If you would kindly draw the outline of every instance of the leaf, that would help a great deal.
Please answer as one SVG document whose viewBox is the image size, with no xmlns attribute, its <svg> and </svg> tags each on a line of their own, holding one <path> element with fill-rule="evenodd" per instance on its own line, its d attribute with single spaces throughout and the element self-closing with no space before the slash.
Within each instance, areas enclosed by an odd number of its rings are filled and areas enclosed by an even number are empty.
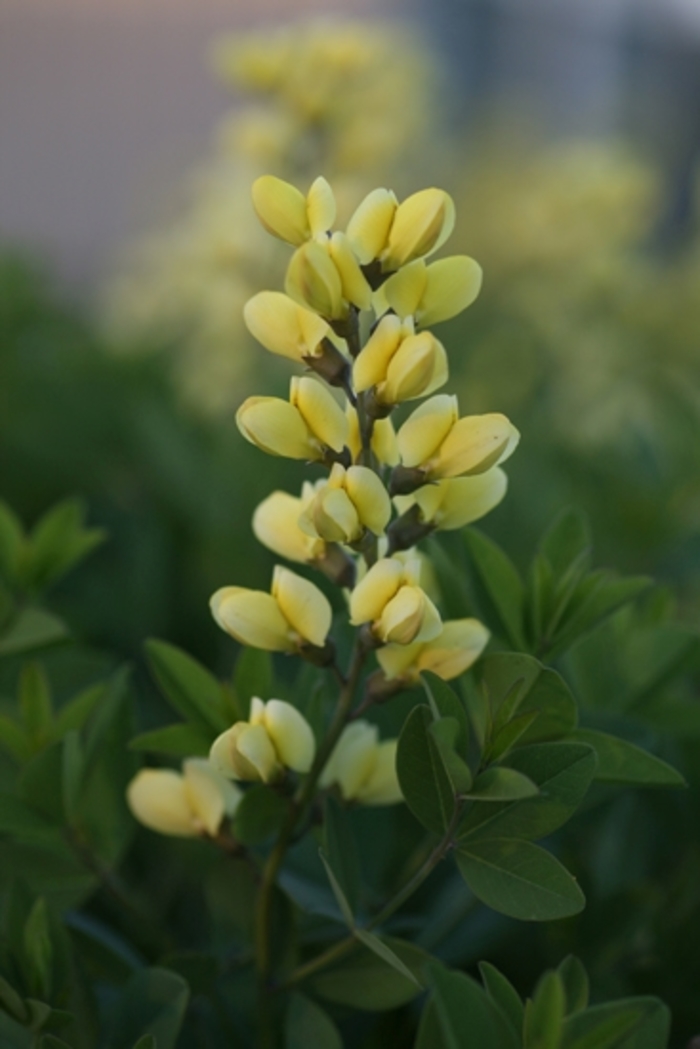
<svg viewBox="0 0 700 1049">
<path fill-rule="evenodd" d="M 429 726 L 429 732 L 436 746 L 445 771 L 450 782 L 454 795 L 464 795 L 472 788 L 473 778 L 470 768 L 458 753 L 460 730 L 458 720 L 452 717 L 441 717 Z"/>
<path fill-rule="evenodd" d="M 566 508 L 557 517 L 545 533 L 540 543 L 540 552 L 549 562 L 556 576 L 562 576 L 571 565 L 585 553 L 590 553 L 592 543 L 589 524 L 585 516 L 574 508 Z"/>
<path fill-rule="evenodd" d="M 416 984 L 416 986 L 422 989 L 422 984 L 394 952 L 376 934 L 355 927 L 354 934 L 361 943 L 398 972 Z"/>
<path fill-rule="evenodd" d="M 346 812 L 333 798 L 327 796 L 324 806 L 324 837 L 325 853 L 331 868 L 337 877 L 352 912 L 356 911 L 361 881 L 360 867 L 352 828 Z"/>
<path fill-rule="evenodd" d="M 433 720 L 430 709 L 424 705 L 419 705 L 412 710 L 405 722 L 399 740 L 396 759 L 397 775 L 405 801 L 414 815 L 424 826 L 438 834 L 443 834 L 452 818 L 455 802 L 454 795 L 435 742 L 428 731 Z"/>
<path fill-rule="evenodd" d="M 20 798 L 55 823 L 62 824 L 66 820 L 63 805 L 62 776 L 63 772 L 63 749 L 60 742 L 36 754 L 25 766 L 21 773 L 19 781 Z"/>
<path fill-rule="evenodd" d="M 568 1017 L 564 1022 L 561 1049 L 667 1049 L 670 1024 L 670 1014 L 666 1006 L 656 998 L 640 997 L 622 1000 L 593 1007 Z"/>
<path fill-rule="evenodd" d="M 13 1017 L 23 1023 L 27 1017 L 27 1009 L 21 997 L 18 993 L 8 982 L 5 978 L 0 975 L 0 1006 Z"/>
<path fill-rule="evenodd" d="M 459 843 L 456 853 L 457 867 L 472 891 L 481 901 L 495 910 L 512 917 L 528 921 L 546 921 L 570 916 L 579 912 L 585 904 L 584 896 L 573 877 L 551 854 L 529 842 L 511 839 L 470 839 Z"/>
<path fill-rule="evenodd" d="M 489 962 L 483 961 L 479 963 L 480 974 L 486 990 L 490 997 L 508 1020 L 518 1039 L 522 1030 L 524 1015 L 524 1006 L 520 997 L 508 979 Z"/>
<path fill-rule="evenodd" d="M 459 727 L 459 733 L 455 745 L 462 754 L 466 754 L 469 738 L 469 722 L 466 710 L 460 698 L 450 685 L 435 674 L 424 670 L 421 674 L 421 680 L 433 710 L 434 717 L 455 718 Z"/>
<path fill-rule="evenodd" d="M 549 971 L 543 975 L 539 981 L 532 1000 L 527 1002 L 525 1011 L 524 1034 L 525 1049 L 558 1049 L 565 1011 L 565 992 L 562 980 L 557 971 Z"/>
<path fill-rule="evenodd" d="M 72 730 L 64 736 L 63 744 L 62 790 L 64 810 L 69 824 L 75 821 L 85 768 L 84 757 L 79 732 Z"/>
<path fill-rule="evenodd" d="M 309 985 L 316 994 L 332 1002 L 365 1011 L 378 1012 L 397 1008 L 413 999 L 421 991 L 415 980 L 421 981 L 422 971 L 430 956 L 414 945 L 392 937 L 383 937 L 383 942 L 413 974 L 414 979 L 410 980 L 363 945 L 341 961 L 309 979 Z"/>
<path fill-rule="evenodd" d="M 428 967 L 430 982 L 433 988 L 433 999 L 445 1045 L 449 1049 L 462 1049 L 467 1045 L 477 1046 L 481 1049 L 519 1049 L 520 1041 L 511 1024 L 499 1007 L 474 980 L 462 973 L 449 971 L 436 963 L 431 963 Z"/>
<path fill-rule="evenodd" d="M 53 718 L 51 692 L 48 679 L 42 667 L 37 662 L 23 665 L 19 687 L 19 705 L 25 728 L 33 744 L 38 747 L 48 740 L 51 733 Z"/>
<path fill-rule="evenodd" d="M 46 1034 L 41 1037 L 39 1044 L 39 1049 L 71 1049 L 70 1045 L 62 1040 L 51 1034 Z"/>
<path fill-rule="evenodd" d="M 269 652 L 252 648 L 243 648 L 236 662 L 234 674 L 234 688 L 241 710 L 240 717 L 246 720 L 249 711 L 251 698 L 256 696 L 265 700 L 273 694 L 273 669 L 271 656 Z"/>
<path fill-rule="evenodd" d="M 53 954 L 46 901 L 42 896 L 36 900 L 29 914 L 23 930 L 23 954 L 26 961 L 30 984 L 32 994 L 43 999 L 49 998 L 51 994 Z"/>
<path fill-rule="evenodd" d="M 344 920 L 348 927 L 355 931 L 355 924 L 354 915 L 343 890 L 343 889 L 322 849 L 319 849 L 319 855 L 325 869 L 334 896 Z"/>
<path fill-rule="evenodd" d="M 585 1009 L 588 1005 L 589 995 L 589 978 L 581 961 L 573 955 L 568 955 L 559 966 L 558 970 L 564 986 L 566 1001 L 566 1015 L 570 1015 Z"/>
<path fill-rule="evenodd" d="M 585 744 L 556 742 L 524 747 L 513 752 L 508 759 L 509 766 L 526 775 L 539 789 L 539 794 L 533 798 L 496 807 L 492 804 L 475 806 L 465 814 L 459 829 L 459 836 L 497 837 L 514 837 L 535 840 L 547 836 L 566 822 L 581 803 L 592 781 L 596 766 L 595 752 Z"/>
<path fill-rule="evenodd" d="M 24 573 L 27 583 L 36 588 L 43 589 L 65 574 L 106 538 L 101 529 L 85 529 L 84 524 L 85 512 L 83 504 L 78 500 L 69 499 L 50 509 L 35 526 L 29 539 L 29 550 Z"/>
<path fill-rule="evenodd" d="M 652 585 L 652 580 L 646 577 L 618 578 L 608 571 L 600 570 L 589 574 L 581 583 L 572 600 L 566 616 L 548 653 L 550 659 L 562 653 L 576 641 L 602 622 L 614 612 L 635 599 Z"/>
<path fill-rule="evenodd" d="M 27 608 L 15 619 L 10 629 L 0 640 L 0 657 L 13 656 L 39 650 L 65 641 L 70 637 L 69 630 L 59 618 L 43 610 L 35 608 Z"/>
<path fill-rule="evenodd" d="M 477 778 L 471 791 L 467 796 L 472 799 L 479 801 L 490 801 L 495 802 L 521 800 L 525 798 L 532 797 L 539 793 L 537 785 L 524 774 L 514 769 L 494 766 L 481 773 Z"/>
<path fill-rule="evenodd" d="M 468 528 L 464 532 L 467 548 L 479 578 L 485 589 L 494 607 L 505 635 L 514 648 L 521 650 L 526 648 L 524 633 L 524 607 L 525 593 L 523 583 L 515 567 L 501 548 L 476 529 Z"/>
<path fill-rule="evenodd" d="M 174 973 L 162 968 L 149 968 L 138 971 L 128 982 L 117 1003 L 107 1044 L 108 1049 L 132 1049 L 134 1042 L 145 1034 L 151 1034 L 157 1042 L 158 1049 L 174 1049 L 184 1018 L 190 992 L 185 981 Z"/>
<path fill-rule="evenodd" d="M 17 722 L 6 716 L 0 714 L 0 746 L 15 760 L 21 762 L 28 760 L 32 753 L 31 743 L 27 734 Z"/>
<path fill-rule="evenodd" d="M 4 578 L 10 582 L 14 582 L 18 578 L 24 543 L 24 531 L 20 520 L 11 508 L 4 500 L 0 500 L 0 577 Z"/>
<path fill-rule="evenodd" d="M 75 696 L 57 712 L 54 725 L 54 734 L 58 739 L 71 729 L 78 730 L 82 729 L 87 720 L 106 692 L 106 685 L 103 681 L 82 691 Z"/>
<path fill-rule="evenodd" d="M 511 702 L 511 717 L 534 711 L 538 711 L 538 716 L 519 740 L 520 745 L 558 738 L 570 735 L 576 727 L 578 715 L 577 707 L 571 692 L 561 676 L 550 668 L 546 668 L 532 656 L 516 653 L 498 653 L 483 658 L 481 665 L 482 680 L 487 690 L 495 720 L 503 702 L 512 696 L 514 687 L 520 682 L 516 703 Z"/>
<path fill-rule="evenodd" d="M 285 1049 L 343 1049 L 343 1044 L 336 1027 L 326 1012 L 304 995 L 297 993 L 291 995 L 285 1021 Z"/>
<path fill-rule="evenodd" d="M 157 753 L 176 757 L 207 756 L 216 737 L 215 731 L 204 725 L 188 723 L 177 723 L 140 734 L 129 742 L 129 748 L 134 751 Z"/>
<path fill-rule="evenodd" d="M 166 642 L 151 639 L 144 643 L 149 666 L 163 694 L 177 712 L 188 721 L 208 726 L 218 734 L 230 727 L 230 722 L 221 685 L 218 680 L 195 659 L 176 647 Z"/>
<path fill-rule="evenodd" d="M 133 1049 L 158 1049 L 158 1044 L 153 1035 L 148 1034 L 140 1038 L 134 1045 Z"/>
<path fill-rule="evenodd" d="M 591 729 L 576 729 L 575 738 L 591 746 L 597 755 L 598 763 L 595 780 L 634 786 L 667 787 L 682 787 L 687 785 L 683 776 L 669 764 L 626 740 Z"/>
<path fill-rule="evenodd" d="M 249 788 L 245 793 L 236 810 L 233 827 L 234 836 L 244 845 L 255 845 L 264 841 L 280 829 L 287 816 L 288 806 L 284 799 L 270 787 L 260 784 Z"/>
</svg>

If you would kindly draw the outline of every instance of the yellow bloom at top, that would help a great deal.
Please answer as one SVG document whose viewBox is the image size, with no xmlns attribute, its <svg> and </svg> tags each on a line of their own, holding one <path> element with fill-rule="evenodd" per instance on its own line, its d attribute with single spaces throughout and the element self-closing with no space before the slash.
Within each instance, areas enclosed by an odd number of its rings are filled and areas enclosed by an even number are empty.
<svg viewBox="0 0 700 1049">
<path fill-rule="evenodd" d="M 346 317 L 351 305 L 361 309 L 369 309 L 372 302 L 372 291 L 350 246 L 347 236 L 339 231 L 330 236 L 309 241 L 298 248 L 290 261 L 284 287 L 291 298 L 326 318 L 339 320 Z"/>
<path fill-rule="evenodd" d="M 448 377 L 447 355 L 441 343 L 429 331 L 415 335 L 412 319 L 401 320 L 398 316 L 387 314 L 381 320 L 354 362 L 353 375 L 355 390 L 359 393 L 374 387 L 376 401 L 380 405 L 390 406 L 430 394 L 446 382 Z"/>
<path fill-rule="evenodd" d="M 324 459 L 329 449 L 340 454 L 349 441 L 349 424 L 345 414 L 329 390 L 320 382 L 308 376 L 291 378 L 289 402 L 276 397 L 254 396 L 246 399 L 236 414 L 237 425 L 247 440 L 269 454 L 296 459 L 315 461 Z"/>
<path fill-rule="evenodd" d="M 252 187 L 252 196 L 254 209 L 264 228 L 273 235 L 297 247 L 318 234 L 326 233 L 334 224 L 336 213 L 335 199 L 329 183 L 322 177 L 316 178 L 305 197 L 294 185 L 271 175 L 264 175 L 255 180 Z"/>
<path fill-rule="evenodd" d="M 360 261 L 364 265 L 376 259 L 380 260 L 383 272 L 393 272 L 413 260 L 427 256 L 438 250 L 451 234 L 454 227 L 455 209 L 451 197 L 443 190 L 430 188 L 415 193 L 399 204 L 391 190 L 378 189 L 369 194 L 356 210 L 349 222 L 347 229 L 348 237 Z"/>
<path fill-rule="evenodd" d="M 452 256 L 427 265 L 423 259 L 417 259 L 390 277 L 382 287 L 380 293 L 386 305 L 402 318 L 413 316 L 417 325 L 424 327 L 450 319 L 469 307 L 476 299 L 480 291 L 483 277 L 481 267 L 469 256 Z"/>
</svg>

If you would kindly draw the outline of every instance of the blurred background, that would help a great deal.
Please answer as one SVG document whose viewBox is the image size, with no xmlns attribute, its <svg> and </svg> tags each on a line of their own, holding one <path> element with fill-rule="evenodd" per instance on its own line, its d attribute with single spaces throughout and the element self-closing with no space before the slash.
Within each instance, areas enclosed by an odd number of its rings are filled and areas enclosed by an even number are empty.
<svg viewBox="0 0 700 1049">
<path fill-rule="evenodd" d="M 265 587 L 273 560 L 250 536 L 250 513 L 273 485 L 295 490 L 303 470 L 260 455 L 241 439 L 232 421 L 235 408 L 248 393 L 284 391 L 289 372 L 252 343 L 241 322 L 241 306 L 254 291 L 279 285 L 288 253 L 258 229 L 248 200 L 251 179 L 268 171 L 306 187 L 319 172 L 332 181 L 345 217 L 368 189 L 387 184 L 403 195 L 426 185 L 444 186 L 456 199 L 458 220 L 450 251 L 472 254 L 485 268 L 484 290 L 473 308 L 440 330 L 463 411 L 504 411 L 524 435 L 510 469 L 510 495 L 483 526 L 524 569 L 546 524 L 566 505 L 582 509 L 591 519 L 597 563 L 651 576 L 669 588 L 667 605 L 692 634 L 700 607 L 700 0 L 317 0 L 260 0 L 253 6 L 226 0 L 0 0 L 0 494 L 28 524 L 68 494 L 85 499 L 90 523 L 107 529 L 109 540 L 53 596 L 91 651 L 139 661 L 145 636 L 167 637 L 218 670 L 231 665 L 231 647 L 210 622 L 207 597 L 223 583 Z M 581 929 L 577 943 L 607 994 L 648 988 L 672 1001 L 685 1039 L 700 1029 L 686 929 L 700 922 L 696 889 L 700 855 L 697 815 L 640 805 L 634 816 L 649 850 L 641 881 L 627 880 L 612 817 L 600 832 L 596 855 L 599 898 L 612 909 L 624 893 L 629 909 L 609 934 Z M 519 964 L 498 924 L 470 932 L 512 976 Z M 672 886 L 663 873 L 682 838 L 686 849 Z M 590 658 L 609 658 L 610 637 Z M 647 833 L 658 824 L 676 839 Z M 685 735 L 698 739 L 697 717 Z"/>
</svg>

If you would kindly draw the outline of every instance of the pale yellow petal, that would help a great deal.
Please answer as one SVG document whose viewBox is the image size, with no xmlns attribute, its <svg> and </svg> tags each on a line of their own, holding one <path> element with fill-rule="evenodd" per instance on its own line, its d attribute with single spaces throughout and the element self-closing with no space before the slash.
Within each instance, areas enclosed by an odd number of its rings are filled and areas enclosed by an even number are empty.
<svg viewBox="0 0 700 1049">
<path fill-rule="evenodd" d="M 342 795 L 346 800 L 353 800 L 363 782 L 369 777 L 376 761 L 378 729 L 364 720 L 356 720 L 344 729 L 328 762 L 320 781 L 322 787 L 327 787 L 337 782 Z"/>
<path fill-rule="evenodd" d="M 281 566 L 276 566 L 273 577 L 272 592 L 284 617 L 301 638 L 319 647 L 323 646 L 331 626 L 332 616 L 331 606 L 324 594 L 311 582 Z"/>
<path fill-rule="evenodd" d="M 437 340 L 428 332 L 411 336 L 404 340 L 388 365 L 385 382 L 381 390 L 381 399 L 385 404 L 399 404 L 423 395 L 428 388 L 435 372 L 437 349 Z"/>
<path fill-rule="evenodd" d="M 418 673 L 416 662 L 417 658 L 423 647 L 423 642 L 413 642 L 407 645 L 393 644 L 387 644 L 377 649 L 376 653 L 377 659 L 387 679 L 392 680 L 405 677 L 409 680 L 416 678 Z"/>
<path fill-rule="evenodd" d="M 195 837 L 201 832 L 189 803 L 183 777 L 175 771 L 160 769 L 142 769 L 130 782 L 127 789 L 127 800 L 134 817 L 145 826 L 160 833 L 185 837 Z"/>
<path fill-rule="evenodd" d="M 280 610 L 274 597 L 265 592 L 236 587 L 223 587 L 211 597 L 210 606 L 215 619 L 219 626 L 243 644 L 269 651 L 292 651 L 295 645 L 290 635 L 290 625 Z"/>
<path fill-rule="evenodd" d="M 330 254 L 340 277 L 343 298 L 360 309 L 365 310 L 370 309 L 372 302 L 372 290 L 362 272 L 345 233 L 337 232 L 331 236 L 329 243 Z"/>
<path fill-rule="evenodd" d="M 327 488 L 318 494 L 311 513 L 311 517 L 317 534 L 329 542 L 351 543 L 358 539 L 363 531 L 358 513 L 350 497 L 345 490 Z"/>
<path fill-rule="evenodd" d="M 397 740 L 388 740 L 379 744 L 376 751 L 376 758 L 374 766 L 370 774 L 357 791 L 356 800 L 362 804 L 371 805 L 388 805 L 397 803 L 403 800 L 396 769 Z"/>
<path fill-rule="evenodd" d="M 330 331 L 328 324 L 316 314 L 300 305 L 281 292 L 264 291 L 253 296 L 244 306 L 244 320 L 251 334 L 269 351 L 299 362 L 305 357 L 317 354 L 322 341 Z"/>
<path fill-rule="evenodd" d="M 351 624 L 358 625 L 377 620 L 381 615 L 386 605 L 396 594 L 402 582 L 404 567 L 401 562 L 393 558 L 382 558 L 374 564 L 356 586 L 350 596 L 350 604 Z"/>
<path fill-rule="evenodd" d="M 265 706 L 265 726 L 277 752 L 280 762 L 285 766 L 299 773 L 308 773 L 314 760 L 316 747 L 314 736 L 310 725 L 298 710 L 289 703 L 275 699 L 270 699 Z"/>
<path fill-rule="evenodd" d="M 463 474 L 484 472 L 503 460 L 513 450 L 517 442 L 513 435 L 517 433 L 507 417 L 498 413 L 491 413 L 484 415 L 463 417 L 456 422 L 442 443 L 429 471 L 432 477 L 455 477 Z"/>
<path fill-rule="evenodd" d="M 424 327 L 450 319 L 469 307 L 476 299 L 481 288 L 483 276 L 481 268 L 475 260 L 466 256 L 456 256 L 440 260 L 427 267 L 427 277 L 425 287 L 419 305 L 415 311 L 417 322 Z"/>
<path fill-rule="evenodd" d="M 362 392 L 384 381 L 389 365 L 401 342 L 402 334 L 402 323 L 399 317 L 391 313 L 382 318 L 353 364 L 353 382 L 356 392 Z"/>
<path fill-rule="evenodd" d="M 320 443 L 340 452 L 347 443 L 349 432 L 348 421 L 342 409 L 330 391 L 320 382 L 310 377 L 294 377 L 291 383 L 290 400 L 301 416 L 306 426 Z"/>
<path fill-rule="evenodd" d="M 455 212 L 453 201 L 445 191 L 431 188 L 413 194 L 400 204 L 396 211 L 389 235 L 387 249 L 383 257 L 384 268 L 391 270 L 405 265 L 412 260 L 428 255 L 437 250 L 449 236 L 454 228 Z"/>
<path fill-rule="evenodd" d="M 417 408 L 402 425 L 397 435 L 398 450 L 404 466 L 415 467 L 425 462 L 435 454 L 458 420 L 457 398 L 451 395 L 441 394 L 432 397 Z"/>
<path fill-rule="evenodd" d="M 435 520 L 437 527 L 443 530 L 458 529 L 483 517 L 502 501 L 507 489 L 507 475 L 498 467 L 494 467 L 480 474 L 443 480 L 431 487 L 438 489 L 439 505 L 430 517 L 424 504 L 428 501 L 422 496 L 418 499 L 423 509 L 426 520 Z M 418 497 L 427 489 L 421 489 Z"/>
<path fill-rule="evenodd" d="M 301 304 L 328 318 L 339 318 L 345 315 L 347 311 L 343 300 L 341 276 L 326 247 L 312 241 L 297 249 L 290 261 L 286 276 L 285 289 L 288 295 Z"/>
<path fill-rule="evenodd" d="M 393 311 L 401 318 L 416 314 L 424 294 L 427 283 L 427 267 L 423 259 L 418 259 L 403 267 L 389 278 L 381 288 L 383 297 Z"/>
<path fill-rule="evenodd" d="M 254 533 L 260 542 L 274 552 L 292 561 L 306 563 L 322 557 L 325 551 L 325 544 L 321 539 L 312 537 L 306 534 L 299 525 L 299 520 L 302 513 L 302 500 L 282 491 L 275 491 L 256 508 L 252 523 Z"/>
<path fill-rule="evenodd" d="M 418 669 L 433 672 L 444 680 L 451 680 L 466 671 L 479 658 L 487 644 L 490 636 L 489 631 L 476 619 L 468 618 L 444 622 L 442 632 L 434 639 L 423 646 L 416 660 Z"/>
<path fill-rule="evenodd" d="M 241 433 L 248 441 L 269 454 L 303 460 L 320 458 L 320 450 L 311 435 L 302 415 L 297 408 L 288 402 L 276 397 L 249 397 L 241 406 L 236 415 L 236 422 Z"/>
<path fill-rule="evenodd" d="M 310 235 L 310 228 L 308 223 L 306 199 L 298 189 L 285 181 L 270 175 L 264 175 L 255 180 L 252 187 L 252 198 L 255 211 L 264 228 L 275 236 L 294 245 L 301 245 Z"/>
<path fill-rule="evenodd" d="M 379 188 L 369 193 L 355 211 L 347 226 L 347 234 L 353 249 L 360 263 L 364 265 L 379 257 L 386 245 L 391 226 L 398 203 L 393 193 L 387 189 Z"/>
<path fill-rule="evenodd" d="M 242 732 L 250 726 L 246 721 L 236 723 L 230 728 L 216 738 L 210 750 L 209 761 L 216 772 L 225 777 L 242 781 L 255 781 L 261 779 L 256 769 L 238 750 L 238 741 Z"/>
<path fill-rule="evenodd" d="M 391 517 L 391 501 L 382 481 L 374 471 L 362 466 L 351 466 L 346 473 L 346 490 L 356 509 L 361 523 L 375 535 L 383 535 Z"/>
<path fill-rule="evenodd" d="M 308 222 L 312 237 L 329 231 L 336 220 L 336 203 L 332 188 L 325 178 L 319 176 L 312 184 L 307 195 L 306 203 Z"/>
<path fill-rule="evenodd" d="M 233 814 L 242 796 L 241 792 L 228 780 L 216 771 L 208 760 L 201 758 L 187 759 L 183 764 L 185 791 L 192 811 L 196 820 L 210 836 L 216 836 L 225 814 Z"/>
<path fill-rule="evenodd" d="M 282 771 L 275 749 L 266 729 L 261 723 L 257 725 L 246 725 L 239 735 L 237 741 L 237 751 L 255 770 L 259 779 L 266 783 L 272 782 L 279 777 Z"/>
</svg>

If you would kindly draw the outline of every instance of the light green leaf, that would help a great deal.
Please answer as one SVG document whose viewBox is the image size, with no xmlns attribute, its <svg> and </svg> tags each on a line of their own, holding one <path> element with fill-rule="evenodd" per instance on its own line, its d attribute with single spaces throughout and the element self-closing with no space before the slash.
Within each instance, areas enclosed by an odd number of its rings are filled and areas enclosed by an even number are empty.
<svg viewBox="0 0 700 1049">
<path fill-rule="evenodd" d="M 34 662 L 23 665 L 19 688 L 19 705 L 25 727 L 34 745 L 38 747 L 48 740 L 53 725 L 53 715 L 50 685 L 46 674 L 40 665 Z"/>
<path fill-rule="evenodd" d="M 559 966 L 558 970 L 564 986 L 566 1001 L 566 1016 L 583 1010 L 587 1007 L 589 999 L 589 978 L 581 961 L 573 955 L 568 955 Z"/>
<path fill-rule="evenodd" d="M 63 767 L 62 774 L 63 802 L 67 820 L 71 823 L 75 821 L 82 786 L 85 767 L 84 757 L 79 733 L 75 730 L 70 730 L 63 739 Z"/>
<path fill-rule="evenodd" d="M 73 729 L 78 730 L 82 729 L 87 720 L 106 692 L 106 685 L 103 681 L 82 691 L 75 696 L 57 712 L 54 724 L 54 735 L 60 739 L 66 732 Z"/>
<path fill-rule="evenodd" d="M 436 746 L 446 773 L 451 784 L 454 794 L 464 795 L 472 788 L 473 778 L 470 768 L 458 753 L 460 733 L 459 723 L 455 717 L 441 717 L 429 726 L 429 731 Z"/>
<path fill-rule="evenodd" d="M 41 609 L 27 608 L 19 614 L 6 634 L 0 640 L 0 657 L 14 656 L 43 649 L 65 641 L 70 637 L 69 631 L 65 624 L 55 616 Z"/>
<path fill-rule="evenodd" d="M 433 1000 L 445 1046 L 449 1049 L 463 1049 L 467 1045 L 477 1046 L 481 1049 L 520 1049 L 520 1041 L 511 1024 L 500 1008 L 474 980 L 462 973 L 449 971 L 436 963 L 431 963 L 428 967 L 430 982 L 433 988 Z"/>
<path fill-rule="evenodd" d="M 540 543 L 540 552 L 549 562 L 556 576 L 561 576 L 584 554 L 590 554 L 592 543 L 589 524 L 585 516 L 579 511 L 573 508 L 566 508 L 557 517 L 545 533 Z"/>
<path fill-rule="evenodd" d="M 88 529 L 84 527 L 85 509 L 80 501 L 71 499 L 58 504 L 47 512 L 33 529 L 29 542 L 29 550 L 25 562 L 24 576 L 28 584 L 34 588 L 43 589 L 65 574 L 106 538 L 106 533 L 99 529 Z"/>
<path fill-rule="evenodd" d="M 134 1045 L 133 1049 L 158 1049 L 158 1044 L 153 1035 L 148 1034 L 140 1038 Z"/>
<path fill-rule="evenodd" d="M 188 721 L 205 725 L 220 733 L 230 727 L 230 718 L 226 711 L 226 705 L 221 684 L 212 674 L 190 655 L 166 642 L 151 639 L 146 642 L 145 647 L 150 668 L 164 696 L 178 713 Z"/>
<path fill-rule="evenodd" d="M 669 764 L 626 740 L 592 729 L 577 729 L 574 735 L 576 739 L 592 747 L 597 755 L 598 762 L 595 779 L 607 782 L 635 786 L 666 787 L 679 787 L 686 786 L 686 782 L 682 775 Z"/>
<path fill-rule="evenodd" d="M 484 658 L 481 663 L 482 679 L 488 694 L 495 723 L 502 703 L 509 701 L 509 718 L 537 710 L 538 716 L 518 741 L 520 745 L 569 736 L 576 727 L 578 715 L 576 703 L 568 687 L 561 676 L 550 668 L 546 668 L 532 656 L 516 653 L 497 653 Z M 518 687 L 517 701 L 513 703 L 513 689 Z"/>
<path fill-rule="evenodd" d="M 517 570 L 502 549 L 480 532 L 473 528 L 467 528 L 464 533 L 466 545 L 477 574 L 497 614 L 503 632 L 514 648 L 522 650 L 526 648 L 524 633 L 524 609 L 525 593 L 523 583 Z"/>
<path fill-rule="evenodd" d="M 670 1025 L 670 1014 L 665 1005 L 656 998 L 641 997 L 622 1000 L 597 1006 L 575 1013 L 564 1021 L 561 1049 L 667 1049 Z"/>
<path fill-rule="evenodd" d="M 524 1020 L 524 1005 L 518 993 L 507 978 L 489 962 L 481 961 L 479 965 L 479 971 L 487 993 L 508 1020 L 515 1034 L 519 1038 L 521 1034 Z"/>
<path fill-rule="evenodd" d="M 295 992 L 290 999 L 285 1022 L 285 1049 L 343 1049 L 342 1041 L 335 1025 L 325 1011 L 305 996 Z"/>
<path fill-rule="evenodd" d="M 450 685 L 432 672 L 424 671 L 420 676 L 435 718 L 439 717 L 456 719 L 459 727 L 459 732 L 456 742 L 456 747 L 461 754 L 465 754 L 469 740 L 469 721 L 465 707 L 458 695 Z"/>
<path fill-rule="evenodd" d="M 23 936 L 23 952 L 27 967 L 32 994 L 42 999 L 50 998 L 52 987 L 52 969 L 53 953 L 46 900 L 41 897 L 36 900 L 29 914 L 24 927 Z"/>
<path fill-rule="evenodd" d="M 526 1003 L 524 1029 L 524 1049 L 558 1049 L 561 1035 L 566 1003 L 564 985 L 557 971 L 549 971 L 542 976 L 538 983 L 533 998 Z"/>
<path fill-rule="evenodd" d="M 472 789 L 467 796 L 471 799 L 484 802 L 488 801 L 492 802 L 515 801 L 535 796 L 539 793 L 537 785 L 523 773 L 511 768 L 494 766 L 481 773 L 477 778 Z"/>
<path fill-rule="evenodd" d="M 157 753 L 178 757 L 207 756 L 216 737 L 216 731 L 202 724 L 177 723 L 168 726 L 142 733 L 130 741 L 129 748 L 135 751 Z"/>
<path fill-rule="evenodd" d="M 472 891 L 483 902 L 495 910 L 515 918 L 528 921 L 546 921 L 570 916 L 583 910 L 585 899 L 574 878 L 551 854 L 529 842 L 510 839 L 470 839 L 460 843 L 456 855 L 458 868 Z"/>
<path fill-rule="evenodd" d="M 455 802 L 454 793 L 446 773 L 436 744 L 429 732 L 433 719 L 430 709 L 424 705 L 419 705 L 412 710 L 405 722 L 398 743 L 396 762 L 397 773 L 402 792 L 408 806 L 419 821 L 429 829 L 440 835 L 445 831 L 453 814 Z"/>
<path fill-rule="evenodd" d="M 27 1009 L 21 997 L 18 993 L 8 982 L 4 977 L 0 976 L 0 1007 L 21 1023 L 27 1020 Z"/>
<path fill-rule="evenodd" d="M 28 760 L 32 753 L 32 748 L 30 740 L 26 732 L 16 721 L 5 715 L 0 715 L 0 748 L 4 749 L 15 760 L 21 762 Z"/>
<path fill-rule="evenodd" d="M 14 582 L 18 579 L 24 543 L 24 531 L 20 520 L 11 508 L 4 500 L 0 500 L 0 576 L 10 582 Z"/>
</svg>

